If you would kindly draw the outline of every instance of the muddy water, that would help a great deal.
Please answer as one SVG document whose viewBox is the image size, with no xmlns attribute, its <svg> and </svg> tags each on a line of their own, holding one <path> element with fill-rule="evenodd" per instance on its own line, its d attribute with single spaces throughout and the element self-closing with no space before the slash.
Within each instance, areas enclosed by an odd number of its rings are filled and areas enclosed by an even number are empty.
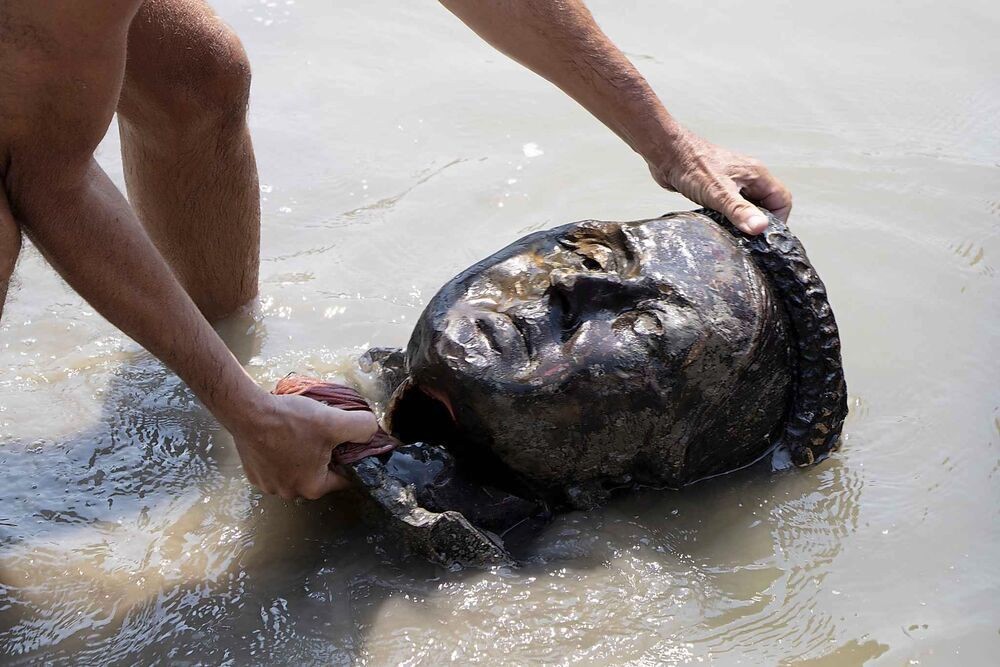
<svg viewBox="0 0 1000 667">
<path fill-rule="evenodd" d="M 757 155 L 786 180 L 797 197 L 792 221 L 827 283 L 840 321 L 852 408 L 844 451 L 815 469 L 787 474 L 741 473 L 676 494 L 645 492 L 618 500 L 599 512 L 562 516 L 525 548 L 523 568 L 453 574 L 408 559 L 357 521 L 356 503 L 340 499 L 299 507 L 259 496 L 245 483 L 230 439 L 171 374 L 108 325 L 64 286 L 31 248 L 22 260 L 0 337 L 0 662 L 417 663 L 551 661 L 815 665 L 994 664 L 1000 645 L 1000 360 L 1000 135 L 999 6 L 986 2 L 793 2 L 651 3 L 593 0 L 593 11 L 683 121 L 719 143 Z M 688 205 L 653 186 L 639 160 L 562 95 L 492 52 L 434 3 L 371 2 L 334 10 L 326 2 L 224 0 L 216 5 L 243 37 L 255 67 L 252 124 L 260 166 L 264 228 L 259 316 L 230 323 L 223 333 L 264 385 L 295 369 L 337 376 L 367 344 L 402 345 L 423 304 L 452 273 L 528 231 L 584 217 L 638 219 Z M 98 157 L 121 183 L 116 137 L 112 132 Z"/>
</svg>

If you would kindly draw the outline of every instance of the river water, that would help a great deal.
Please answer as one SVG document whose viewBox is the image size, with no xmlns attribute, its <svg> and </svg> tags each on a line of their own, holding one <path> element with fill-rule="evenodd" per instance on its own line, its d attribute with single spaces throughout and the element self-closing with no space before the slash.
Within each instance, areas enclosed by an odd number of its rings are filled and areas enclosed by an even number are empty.
<svg viewBox="0 0 1000 667">
<path fill-rule="evenodd" d="M 827 284 L 841 327 L 851 407 L 843 450 L 817 468 L 778 474 L 750 471 L 703 483 L 682 493 L 640 492 L 598 511 L 561 516 L 528 545 L 516 570 L 447 572 L 409 558 L 358 520 L 357 501 L 343 496 L 300 507 L 260 496 L 245 483 L 232 442 L 180 382 L 68 290 L 30 247 L 22 259 L 0 337 L 0 663 L 105 662 L 411 664 L 557 662 L 752 665 L 986 665 L 1000 653 L 1000 276 L 1000 40 L 1000 6 L 993 2 L 736 2 L 698 3 L 592 0 L 594 14 L 684 123 L 718 143 L 758 156 L 786 181 L 797 197 L 791 221 Z M 251 119 L 262 183 L 263 255 L 260 313 L 223 326 L 226 337 L 258 381 L 268 386 L 292 369 L 338 377 L 367 345 L 404 345 L 423 304 L 449 276 L 528 231 L 583 218 L 636 219 L 691 206 L 654 186 L 640 161 L 611 134 L 553 88 L 492 51 L 436 3 L 288 1 L 222 0 L 216 8 L 241 33 L 255 68 Z M 99 160 L 122 183 L 116 132 L 100 148 Z"/>
</svg>

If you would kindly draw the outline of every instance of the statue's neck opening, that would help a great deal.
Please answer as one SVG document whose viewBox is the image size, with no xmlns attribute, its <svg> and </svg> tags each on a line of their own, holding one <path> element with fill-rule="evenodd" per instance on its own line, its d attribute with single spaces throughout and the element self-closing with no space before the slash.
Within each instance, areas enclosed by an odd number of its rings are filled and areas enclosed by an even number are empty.
<svg viewBox="0 0 1000 667">
<path fill-rule="evenodd" d="M 447 405 L 442 401 L 407 383 L 394 399 L 390 407 L 390 423 L 393 434 L 404 443 L 421 442 L 444 446 L 455 437 L 456 429 L 454 419 Z"/>
</svg>

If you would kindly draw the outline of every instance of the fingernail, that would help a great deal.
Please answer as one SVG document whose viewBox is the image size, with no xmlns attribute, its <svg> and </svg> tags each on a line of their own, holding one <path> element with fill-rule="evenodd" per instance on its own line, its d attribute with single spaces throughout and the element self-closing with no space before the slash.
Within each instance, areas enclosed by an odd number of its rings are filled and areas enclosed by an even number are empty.
<svg viewBox="0 0 1000 667">
<path fill-rule="evenodd" d="M 756 214 L 747 219 L 747 225 L 750 229 L 751 233 L 757 234 L 765 230 L 769 223 L 769 221 L 767 217 L 761 214 Z"/>
</svg>

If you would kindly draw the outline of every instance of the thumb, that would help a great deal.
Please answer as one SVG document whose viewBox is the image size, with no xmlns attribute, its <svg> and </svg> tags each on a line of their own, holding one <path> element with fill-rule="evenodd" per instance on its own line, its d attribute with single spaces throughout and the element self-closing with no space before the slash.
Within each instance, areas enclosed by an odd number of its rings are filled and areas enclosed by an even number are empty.
<svg viewBox="0 0 1000 667">
<path fill-rule="evenodd" d="M 750 235 L 758 235 L 768 227 L 768 217 L 757 208 L 737 193 L 728 191 L 723 197 L 719 211 L 724 214 L 727 219 L 744 232 Z"/>
<path fill-rule="evenodd" d="M 331 444 L 335 446 L 346 442 L 363 443 L 369 442 L 378 430 L 378 422 L 372 412 L 360 410 L 347 411 L 339 409 L 328 410 Z"/>
</svg>

